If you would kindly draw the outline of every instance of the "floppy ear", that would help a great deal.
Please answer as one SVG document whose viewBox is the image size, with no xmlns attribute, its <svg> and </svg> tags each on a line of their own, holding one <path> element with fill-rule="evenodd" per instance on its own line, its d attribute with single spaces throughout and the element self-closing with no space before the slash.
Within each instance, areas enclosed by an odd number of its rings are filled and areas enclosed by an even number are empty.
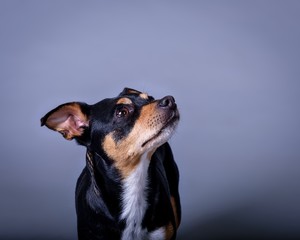
<svg viewBox="0 0 300 240">
<path fill-rule="evenodd" d="M 63 135 L 67 140 L 71 140 L 75 137 L 79 137 L 83 134 L 85 129 L 89 126 L 88 111 L 88 105 L 84 103 L 74 102 L 63 104 L 52 110 L 45 115 L 41 120 L 41 126 L 45 125 L 50 129 L 57 131 Z"/>
</svg>

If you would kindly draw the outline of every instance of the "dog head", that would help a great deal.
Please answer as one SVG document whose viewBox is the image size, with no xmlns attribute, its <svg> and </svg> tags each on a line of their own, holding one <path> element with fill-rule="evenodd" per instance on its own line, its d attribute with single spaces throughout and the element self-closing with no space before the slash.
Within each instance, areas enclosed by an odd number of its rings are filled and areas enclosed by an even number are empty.
<svg viewBox="0 0 300 240">
<path fill-rule="evenodd" d="M 105 99 L 93 105 L 77 102 L 66 103 L 59 106 L 48 113 L 41 119 L 41 126 L 46 125 L 47 127 L 60 133 L 68 140 L 75 139 L 78 143 L 86 146 L 99 154 L 104 155 L 114 161 L 121 163 L 139 159 L 144 154 L 152 154 L 156 149 L 170 138 L 179 120 L 179 113 L 174 98 L 169 96 L 156 100 L 151 96 L 133 89 L 125 88 L 117 97 Z"/>
</svg>

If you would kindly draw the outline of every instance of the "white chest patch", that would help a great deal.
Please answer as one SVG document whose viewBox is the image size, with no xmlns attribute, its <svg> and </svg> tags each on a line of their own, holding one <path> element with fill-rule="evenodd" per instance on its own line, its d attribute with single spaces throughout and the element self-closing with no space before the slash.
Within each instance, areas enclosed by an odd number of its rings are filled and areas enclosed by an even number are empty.
<svg viewBox="0 0 300 240">
<path fill-rule="evenodd" d="M 122 236 L 122 240 L 151 239 L 151 233 L 150 236 L 146 229 L 141 229 L 141 224 L 146 210 L 147 204 L 146 193 L 147 195 L 147 174 L 150 160 L 146 158 L 146 154 L 145 154 L 138 165 L 128 177 L 124 180 L 122 202 L 123 200 L 123 207 L 121 217 L 121 219 L 126 219 L 126 226 L 123 232 Z"/>
</svg>

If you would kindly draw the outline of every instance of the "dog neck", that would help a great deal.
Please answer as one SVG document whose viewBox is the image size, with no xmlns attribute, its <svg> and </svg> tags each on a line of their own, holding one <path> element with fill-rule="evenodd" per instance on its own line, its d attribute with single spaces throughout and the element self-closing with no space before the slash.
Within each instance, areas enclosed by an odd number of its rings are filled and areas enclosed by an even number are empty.
<svg viewBox="0 0 300 240">
<path fill-rule="evenodd" d="M 101 185 L 101 194 L 106 196 L 108 200 L 120 199 L 112 205 L 112 201 L 110 209 L 113 211 L 119 210 L 111 215 L 119 216 L 118 220 L 125 223 L 122 239 L 143 239 L 147 233 L 145 229 L 142 229 L 142 222 L 147 209 L 148 181 L 148 169 L 151 161 L 152 153 L 144 153 L 140 158 L 139 162 L 130 173 L 130 174 L 124 178 L 117 174 L 117 170 L 113 175 L 112 173 L 114 168 L 110 161 L 107 163 L 98 153 L 87 152 L 87 163 L 92 179 L 91 183 L 96 193 Z M 116 198 L 110 197 L 111 194 L 119 196 Z M 103 188 L 107 191 L 102 192 Z"/>
<path fill-rule="evenodd" d="M 122 196 L 122 207 L 121 220 L 125 220 L 126 224 L 123 234 L 122 239 L 142 239 L 144 234 L 145 234 L 141 227 L 143 219 L 147 206 L 147 196 L 148 174 L 148 168 L 150 163 L 150 159 L 148 154 L 144 154 L 141 158 L 139 163 L 129 175 L 128 177 L 124 179 L 122 187 L 123 191 Z"/>
<path fill-rule="evenodd" d="M 113 165 L 108 161 L 105 160 L 101 155 L 94 151 L 88 149 L 86 156 L 86 167 L 90 176 L 90 185 L 87 197 L 90 199 L 89 204 L 92 209 L 97 212 L 100 211 L 103 206 L 99 205 L 99 199 L 103 199 L 103 200 L 107 206 L 107 210 L 114 219 L 117 219 L 121 212 L 121 205 L 120 201 L 122 190 L 122 184 L 120 175 Z"/>
</svg>

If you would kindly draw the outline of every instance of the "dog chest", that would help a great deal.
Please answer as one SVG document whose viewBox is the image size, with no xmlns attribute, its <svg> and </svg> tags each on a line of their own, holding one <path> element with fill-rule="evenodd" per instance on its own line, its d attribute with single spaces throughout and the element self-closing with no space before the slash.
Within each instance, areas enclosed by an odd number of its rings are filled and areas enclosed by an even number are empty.
<svg viewBox="0 0 300 240">
<path fill-rule="evenodd" d="M 148 169 L 150 160 L 146 158 L 146 153 L 141 159 L 140 163 L 136 167 L 128 177 L 124 180 L 122 202 L 122 208 L 121 219 L 126 221 L 126 226 L 123 232 L 122 237 L 123 240 L 132 239 L 155 239 L 164 239 L 164 233 L 163 229 L 159 229 L 150 233 L 146 229 L 142 229 L 142 223 L 145 212 L 147 208 L 147 203 Z"/>
</svg>

